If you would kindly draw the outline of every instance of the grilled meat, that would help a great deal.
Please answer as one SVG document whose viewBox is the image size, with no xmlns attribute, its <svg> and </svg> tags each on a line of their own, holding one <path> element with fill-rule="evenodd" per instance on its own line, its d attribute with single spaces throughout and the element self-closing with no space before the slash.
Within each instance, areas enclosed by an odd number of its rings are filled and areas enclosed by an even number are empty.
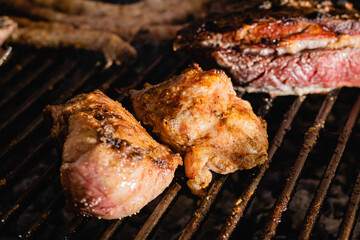
<svg viewBox="0 0 360 240">
<path fill-rule="evenodd" d="M 163 192 L 173 179 L 175 170 L 182 161 L 179 155 L 175 155 L 166 147 L 158 143 L 152 138 L 147 133 L 130 113 L 123 108 L 121 104 L 110 99 L 101 92 L 97 90 L 89 94 L 80 94 L 65 104 L 54 106 L 47 106 L 44 112 L 51 125 L 51 133 L 62 148 L 62 155 L 63 161 L 60 171 L 62 187 L 67 201 L 68 208 L 82 213 L 107 219 L 121 218 L 134 214 L 150 201 Z"/>
<path fill-rule="evenodd" d="M 76 29 L 71 25 L 52 22 L 51 23 L 42 21 L 36 22 L 25 18 L 13 17 L 19 24 L 19 28 L 11 37 L 10 41 L 14 43 L 27 45 L 37 47 L 35 48 L 51 47 L 53 48 L 68 47 L 76 49 L 83 49 L 101 52 L 104 56 L 107 62 L 107 66 L 109 66 L 114 62 L 117 64 L 121 64 L 125 59 L 128 63 L 134 60 L 137 54 L 135 48 L 115 34 L 86 29 Z"/>
<path fill-rule="evenodd" d="M 9 17 L 3 16 L 1 17 L 0 18 L 0 46 L 6 41 L 13 31 L 15 31 L 17 27 L 17 23 L 12 20 Z"/>
<path fill-rule="evenodd" d="M 325 91 L 333 88 L 347 86 L 360 87 L 360 69 L 359 65 L 360 53 L 360 13 L 347 3 L 341 6 L 335 6 L 329 1 L 318 1 L 286 0 L 278 1 L 253 1 L 225 14 L 221 13 L 212 15 L 179 32 L 174 48 L 178 49 L 183 48 L 204 53 L 233 75 L 235 83 L 245 87 L 250 91 L 265 91 L 275 95 L 294 94 L 302 94 Z"/>
<path fill-rule="evenodd" d="M 191 17 L 203 15 L 204 11 L 204 5 L 210 0 L 194 1 L 182 1 L 181 7 L 177 7 L 179 2 L 174 0 L 168 1 L 144 1 L 134 4 L 120 5 L 100 2 L 82 1 L 72 1 L 68 0 L 64 1 L 45 1 L 15 0 L 10 2 L 6 0 L 0 0 L 0 5 L 8 9 L 32 18 L 72 25 L 78 29 L 93 30 L 113 33 L 128 41 L 132 41 L 139 31 L 145 30 L 151 33 L 154 31 L 154 35 L 150 39 L 155 43 L 172 40 L 176 34 L 175 29 L 168 26 L 174 24 L 177 31 L 179 29 L 178 25 L 187 21 Z M 158 33 L 161 29 L 161 34 Z"/>
<path fill-rule="evenodd" d="M 148 85 L 142 90 L 131 90 L 131 95 L 133 107 L 136 115 L 143 123 L 149 125 L 153 128 L 153 132 L 158 134 L 163 142 L 167 143 L 175 150 L 183 153 L 186 176 L 189 177 L 188 185 L 194 194 L 201 194 L 203 188 L 207 187 L 212 177 L 210 170 L 223 174 L 231 173 L 239 169 L 249 169 L 266 162 L 268 142 L 265 121 L 255 115 L 249 103 L 237 97 L 230 80 L 222 70 L 203 71 L 197 64 L 193 67 L 167 81 L 154 86 Z"/>
<path fill-rule="evenodd" d="M 184 0 L 180 2 L 176 0 L 145 0 L 130 4 L 114 4 L 95 1 L 71 0 L 32 0 L 36 7 L 40 6 L 55 9 L 68 14 L 75 15 L 80 15 L 90 17 L 96 20 L 108 18 L 112 19 L 114 23 L 112 24 L 127 25 L 146 25 L 159 24 L 182 23 L 192 17 L 203 15 L 205 12 L 205 5 L 211 0 L 202 0 L 196 1 L 188 0 Z M 14 0 L 20 3 L 26 0 Z"/>
</svg>

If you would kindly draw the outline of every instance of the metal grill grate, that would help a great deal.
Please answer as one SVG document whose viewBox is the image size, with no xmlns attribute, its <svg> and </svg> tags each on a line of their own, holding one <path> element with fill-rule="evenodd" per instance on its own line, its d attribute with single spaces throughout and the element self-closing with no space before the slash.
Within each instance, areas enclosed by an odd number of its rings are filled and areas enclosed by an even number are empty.
<svg viewBox="0 0 360 240">
<path fill-rule="evenodd" d="M 109 221 L 74 215 L 66 211 L 59 181 L 59 167 L 61 162 L 53 147 L 49 132 L 44 123 L 41 112 L 45 105 L 62 103 L 76 94 L 98 88 L 114 99 L 122 102 L 125 107 L 131 109 L 127 95 L 128 91 L 133 88 L 140 88 L 145 82 L 158 83 L 183 70 L 192 61 L 188 55 L 170 52 L 169 48 L 157 49 L 147 46 L 141 46 L 141 55 L 135 64 L 125 67 L 113 67 L 104 70 L 103 65 L 93 53 L 79 52 L 75 55 L 69 51 L 60 52 L 47 50 L 39 51 L 17 47 L 9 61 L 0 68 L 1 99 L 0 108 L 3 114 L 0 118 L 1 149 L 0 158 L 0 199 L 1 229 L 0 237 L 9 238 L 21 236 L 47 239 L 51 237 L 76 239 L 86 237 L 90 239 L 106 239 L 126 237 L 138 239 L 153 238 L 175 239 L 208 238 L 226 239 L 233 237 L 270 239 L 275 236 L 293 238 L 298 235 L 306 239 L 317 235 L 319 218 L 323 215 L 322 207 L 341 164 L 351 164 L 352 171 L 348 177 L 355 176 L 346 186 L 350 189 L 348 207 L 342 211 L 342 222 L 337 231 L 340 239 L 346 239 L 351 235 L 355 225 L 359 221 L 357 217 L 360 194 L 359 172 L 360 164 L 351 162 L 348 158 L 359 157 L 359 127 L 358 115 L 360 107 L 360 89 L 350 89 L 334 90 L 325 96 L 313 95 L 306 97 L 286 97 L 270 98 L 266 95 L 239 93 L 239 95 L 251 102 L 258 114 L 268 121 L 270 146 L 268 163 L 250 171 L 239 171 L 233 174 L 224 176 L 215 176 L 206 196 L 200 199 L 190 194 L 184 182 L 183 169 L 178 169 L 176 178 L 166 191 L 142 210 L 138 215 L 118 220 Z M 303 221 L 302 226 L 296 229 L 296 233 L 284 230 L 288 220 L 287 209 L 296 191 L 297 182 L 301 179 L 303 172 L 308 172 L 309 164 L 322 170 L 323 174 Z M 252 210 L 252 204 L 264 188 L 269 188 L 264 182 L 271 178 L 272 170 L 284 166 L 284 176 L 279 183 L 269 183 L 270 189 L 276 200 L 269 209 L 263 211 L 260 223 L 256 220 Z M 328 140 L 336 143 L 327 148 L 323 161 L 314 162 L 322 148 L 317 145 L 327 144 Z M 288 142 L 295 142 L 295 149 L 288 150 Z M 290 159 L 283 159 L 284 152 L 290 152 Z M 178 226 L 170 226 L 170 222 L 177 222 Z"/>
</svg>

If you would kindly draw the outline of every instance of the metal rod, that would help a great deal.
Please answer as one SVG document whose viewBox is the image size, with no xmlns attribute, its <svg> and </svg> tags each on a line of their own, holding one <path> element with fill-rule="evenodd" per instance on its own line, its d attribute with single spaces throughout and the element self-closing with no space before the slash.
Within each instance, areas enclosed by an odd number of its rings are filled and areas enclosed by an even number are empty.
<svg viewBox="0 0 360 240">
<path fill-rule="evenodd" d="M 146 239 L 158 223 L 160 219 L 169 207 L 170 205 L 176 197 L 181 189 L 181 185 L 174 181 L 167 190 L 165 194 L 150 216 L 137 234 L 134 239 L 137 240 Z"/>
<path fill-rule="evenodd" d="M 277 150 L 281 145 L 284 137 L 291 127 L 291 125 L 299 109 L 306 97 L 298 97 L 293 103 L 285 115 L 281 125 L 276 134 L 269 149 L 267 162 L 259 167 L 254 175 L 250 181 L 250 183 L 246 185 L 246 187 L 241 195 L 235 203 L 233 208 L 222 229 L 218 239 L 228 239 L 236 227 L 239 221 L 243 215 L 244 211 L 250 200 L 256 190 L 268 167 L 271 162 L 274 155 Z"/>
<path fill-rule="evenodd" d="M 0 159 L 9 154 L 9 152 L 21 143 L 28 135 L 32 133 L 42 124 L 44 120 L 42 115 L 40 115 L 31 123 L 30 123 L 28 128 L 27 128 L 12 140 L 11 144 L 8 144 L 3 150 L 0 154 Z M 70 88 L 68 88 L 66 92 L 58 97 L 55 102 L 54 104 L 58 104 L 71 97 L 75 91 L 79 89 L 94 73 L 96 69 L 91 69 L 82 77 L 80 81 L 73 81 L 76 83 Z"/>
<path fill-rule="evenodd" d="M 184 229 L 179 239 L 183 240 L 187 239 L 191 239 L 191 238 L 196 232 L 200 226 L 200 225 L 209 211 L 211 207 L 221 188 L 225 182 L 229 175 L 221 175 L 217 180 L 213 181 L 213 182 L 207 194 L 203 198 L 199 207 L 194 213 L 192 217 L 189 222 Z"/>
<path fill-rule="evenodd" d="M 216 197 L 220 191 L 228 176 L 229 175 L 220 176 L 218 180 L 214 181 L 210 189 L 206 195 L 203 199 L 199 207 L 195 212 L 187 225 L 183 231 L 179 239 L 189 239 L 195 234 L 203 220 L 208 213 Z M 260 107 L 258 113 L 261 117 L 265 117 L 265 116 L 269 111 L 271 107 L 274 100 L 273 98 L 265 100 L 265 104 Z M 243 94 L 240 93 L 242 97 Z"/>
<path fill-rule="evenodd" d="M 59 211 L 60 211 L 63 206 L 63 202 L 64 200 L 63 195 L 61 191 L 60 190 L 57 194 L 49 204 L 45 208 L 42 212 L 31 224 L 24 232 L 21 236 L 28 238 L 33 236 L 35 232 L 39 230 L 50 217 L 52 215 Z"/>
<path fill-rule="evenodd" d="M 0 179 L 0 193 L 5 189 L 9 187 L 13 181 L 15 179 L 21 174 L 28 170 L 29 165 L 34 162 L 34 156 L 39 152 L 45 149 L 49 149 L 51 147 L 50 142 L 50 136 L 48 136 L 43 142 L 36 146 L 36 148 L 28 155 L 24 158 L 25 159 L 18 164 L 17 164 L 15 168 L 7 173 L 4 177 Z"/>
<path fill-rule="evenodd" d="M 350 239 L 351 232 L 355 221 L 357 211 L 358 213 L 360 198 L 360 170 L 357 177 L 356 183 L 354 187 L 349 201 L 345 215 L 342 222 L 341 221 L 340 230 L 337 238 L 343 240 Z"/>
<path fill-rule="evenodd" d="M 305 133 L 304 142 L 301 150 L 298 157 L 295 162 L 293 166 L 289 171 L 289 174 L 285 181 L 285 185 L 281 193 L 277 199 L 273 208 L 269 215 L 264 227 L 260 235 L 260 239 L 271 239 L 275 234 L 278 225 L 281 221 L 282 213 L 286 211 L 290 196 L 295 186 L 297 180 L 303 167 L 308 155 L 316 143 L 320 130 L 324 127 L 325 121 L 332 107 L 336 100 L 340 90 L 337 89 L 330 92 L 327 96 L 323 103 L 312 127 Z"/>
<path fill-rule="evenodd" d="M 99 239 L 101 240 L 105 240 L 110 239 L 117 229 L 122 223 L 124 221 L 120 220 L 112 220 L 108 227 L 107 228 L 104 232 Z"/>
<path fill-rule="evenodd" d="M 130 85 L 126 87 L 121 89 L 120 95 L 117 99 L 117 101 L 121 102 L 127 95 L 130 89 L 132 89 L 140 85 L 143 81 L 146 75 L 150 73 L 161 61 L 165 56 L 165 54 L 158 56 L 144 71 L 141 72 L 141 73 Z"/>
<path fill-rule="evenodd" d="M 31 54 L 31 55 L 25 58 L 20 58 L 18 64 L 14 64 L 10 70 L 8 70 L 6 75 L 1 77 L 1 84 L 5 84 L 6 83 L 14 77 L 16 73 L 17 74 L 20 73 L 22 69 L 23 69 L 28 66 L 30 62 L 35 59 L 36 55 L 37 54 Z"/>
<path fill-rule="evenodd" d="M 77 231 L 88 221 L 89 217 L 85 217 L 80 215 L 77 215 L 69 222 L 65 228 L 65 229 L 62 235 L 59 239 L 70 239 L 73 234 Z"/>
<path fill-rule="evenodd" d="M 336 170 L 340 162 L 343 153 L 351 133 L 360 110 L 360 98 L 359 96 L 356 102 L 352 109 L 348 119 L 344 128 L 338 139 L 338 144 L 335 150 L 331 160 L 322 178 L 316 193 L 311 203 L 306 215 L 299 237 L 299 239 L 309 239 L 314 226 L 316 221 L 325 197 L 329 188 L 331 182 L 335 175 Z"/>
<path fill-rule="evenodd" d="M 11 123 L 21 114 L 26 110 L 37 100 L 45 94 L 51 87 L 57 83 L 69 72 L 75 67 L 76 63 L 75 61 L 69 61 L 71 62 L 67 62 L 60 67 L 59 66 L 58 73 L 54 75 L 56 76 L 48 80 L 42 87 L 37 89 L 17 110 L 16 108 L 14 112 L 0 127 L 0 131 L 1 131 L 5 128 Z"/>
<path fill-rule="evenodd" d="M 32 201 L 34 197 L 38 195 L 43 188 L 49 185 L 49 179 L 50 179 L 55 176 L 58 175 L 58 170 L 60 166 L 61 160 L 57 159 L 30 187 L 19 197 L 17 201 L 4 212 L 0 219 L 0 226 L 3 225 L 10 223 L 13 219 L 19 215 Z"/>
<path fill-rule="evenodd" d="M 2 100 L 0 102 L 0 109 L 4 105 L 22 90 L 26 88 L 29 84 L 48 68 L 50 65 L 54 63 L 54 58 L 48 58 L 48 59 L 31 73 L 31 75 L 30 75 L 22 81 L 16 85 L 16 86 L 11 92 L 10 90 L 6 96 L 3 96 Z"/>
</svg>

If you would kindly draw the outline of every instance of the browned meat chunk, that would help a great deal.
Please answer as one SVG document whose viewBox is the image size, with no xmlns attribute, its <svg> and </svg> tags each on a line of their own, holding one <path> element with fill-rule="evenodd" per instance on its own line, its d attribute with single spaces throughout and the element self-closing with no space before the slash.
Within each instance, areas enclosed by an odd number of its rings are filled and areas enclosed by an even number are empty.
<svg viewBox="0 0 360 240">
<path fill-rule="evenodd" d="M 233 75 L 235 82 L 251 91 L 265 91 L 275 95 L 294 94 L 302 94 L 326 91 L 334 88 L 346 86 L 360 87 L 360 13 L 349 4 L 335 7 L 331 1 L 303 1 L 297 0 L 275 1 L 253 1 L 249 4 L 244 4 L 235 11 L 212 15 L 179 32 L 174 48 L 178 49 L 183 48 L 205 53 L 213 59 L 221 66 Z"/>
<path fill-rule="evenodd" d="M 130 113 L 124 109 L 120 103 L 112 100 L 97 90 L 92 93 L 79 95 L 62 105 L 52 106 L 47 106 L 44 111 L 52 126 L 51 131 L 52 136 L 57 139 L 62 147 L 62 153 L 63 163 L 60 170 L 62 187 L 67 201 L 68 208 L 82 213 L 107 219 L 122 218 L 136 213 L 150 201 L 163 192 L 173 179 L 175 170 L 182 161 L 179 155 L 175 155 L 166 147 L 158 143 L 152 138 L 147 133 Z"/>
<path fill-rule="evenodd" d="M 153 132 L 157 133 L 164 142 L 185 155 L 184 162 L 186 175 L 189 179 L 188 184 L 193 193 L 200 194 L 203 188 L 207 187 L 212 177 L 210 170 L 223 174 L 231 173 L 239 169 L 249 169 L 266 162 L 268 142 L 265 121 L 255 115 L 249 103 L 237 97 L 230 80 L 223 71 L 216 70 L 204 71 L 196 64 L 194 67 L 186 70 L 182 74 L 155 86 L 148 85 L 141 91 L 132 90 L 131 94 L 133 106 L 137 117 L 143 122 L 153 127 Z"/>
</svg>

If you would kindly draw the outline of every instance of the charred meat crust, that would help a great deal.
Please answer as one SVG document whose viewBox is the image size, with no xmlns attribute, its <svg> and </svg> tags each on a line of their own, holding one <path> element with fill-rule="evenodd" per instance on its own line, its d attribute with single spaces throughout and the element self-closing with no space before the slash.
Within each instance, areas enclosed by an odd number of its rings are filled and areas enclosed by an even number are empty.
<svg viewBox="0 0 360 240">
<path fill-rule="evenodd" d="M 175 45 L 175 49 L 185 46 L 189 46 L 194 47 L 202 41 L 205 41 L 211 47 L 218 47 L 223 48 L 224 40 L 234 44 L 239 45 L 239 41 L 249 44 L 269 43 L 271 45 L 290 35 L 304 31 L 311 25 L 337 35 L 346 34 L 355 35 L 360 33 L 360 15 L 358 11 L 354 9 L 349 10 L 339 7 L 327 6 L 319 1 L 309 2 L 311 1 L 301 1 L 310 3 L 306 7 L 288 3 L 280 3 L 285 1 L 266 1 L 271 4 L 271 8 L 261 8 L 262 1 L 252 1 L 252 3 L 242 3 L 240 9 L 227 13 L 217 13 L 209 15 L 207 18 L 198 20 L 183 30 L 179 31 Z M 267 35 L 258 34 L 257 29 L 264 30 L 271 30 L 271 35 Z M 249 33 L 254 38 L 248 39 Z M 288 1 L 295 3 L 300 1 Z M 218 32 L 221 36 L 215 36 Z"/>
<path fill-rule="evenodd" d="M 87 101 L 89 98 L 89 94 L 80 94 L 67 102 L 66 104 L 55 106 L 47 106 L 44 110 L 44 116 L 49 127 L 51 127 L 51 134 L 54 139 L 56 139 L 58 146 L 61 149 L 68 134 L 68 120 L 70 115 L 79 114 L 84 118 L 88 119 L 90 125 L 97 133 L 97 141 L 100 143 L 105 144 L 110 148 L 116 149 L 122 152 L 126 151 L 126 155 L 130 155 L 136 157 L 132 159 L 142 160 L 144 154 L 148 154 L 155 150 L 151 147 L 144 149 L 130 143 L 126 139 L 122 139 L 114 136 L 114 132 L 118 131 L 118 129 L 125 126 L 118 123 L 119 120 L 128 121 L 108 108 L 108 104 L 95 102 L 85 107 L 79 106 L 71 107 L 72 104 L 78 105 L 80 101 Z M 177 155 L 175 154 L 171 154 L 168 159 L 167 155 L 163 160 L 162 158 L 150 157 L 157 167 L 172 169 L 176 168 L 175 164 L 170 160 Z M 102 98 L 105 96 L 101 91 L 97 90 L 92 93 Z M 133 125 L 134 131 L 145 131 L 142 127 L 134 126 Z"/>
</svg>

